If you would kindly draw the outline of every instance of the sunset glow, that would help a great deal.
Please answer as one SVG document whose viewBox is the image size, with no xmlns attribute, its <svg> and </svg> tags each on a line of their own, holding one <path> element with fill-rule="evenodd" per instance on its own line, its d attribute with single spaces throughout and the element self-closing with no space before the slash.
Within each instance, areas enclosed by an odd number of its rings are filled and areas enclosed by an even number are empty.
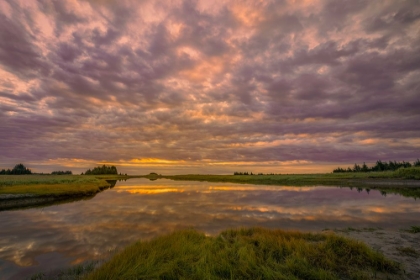
<svg viewBox="0 0 420 280">
<path fill-rule="evenodd" d="M 220 1 L 188 0 L 170 1 L 90 0 L 37 1 L 18 0 L 0 2 L 0 169 L 23 163 L 35 172 L 48 172 L 59 169 L 71 169 L 75 174 L 100 164 L 113 164 L 123 173 L 138 174 L 153 172 L 165 174 L 203 173 L 208 174 L 231 174 L 235 171 L 274 173 L 307 173 L 330 172 L 337 166 L 350 166 L 356 163 L 395 160 L 415 161 L 420 155 L 420 7 L 417 1 L 288 1 L 228 0 Z"/>
</svg>

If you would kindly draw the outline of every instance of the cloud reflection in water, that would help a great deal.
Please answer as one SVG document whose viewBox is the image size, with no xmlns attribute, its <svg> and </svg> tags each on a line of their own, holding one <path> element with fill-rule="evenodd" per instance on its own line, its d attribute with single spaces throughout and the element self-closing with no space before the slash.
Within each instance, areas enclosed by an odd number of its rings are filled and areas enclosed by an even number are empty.
<svg viewBox="0 0 420 280">
<path fill-rule="evenodd" d="M 0 213 L 0 272 L 11 276 L 17 272 L 32 271 L 48 267 L 50 261 L 39 261 L 40 257 L 54 254 L 57 265 L 81 263 L 86 260 L 100 258 L 116 248 L 121 248 L 139 239 L 147 239 L 179 228 L 193 227 L 212 235 L 224 229 L 234 227 L 262 226 L 272 228 L 311 230 L 339 227 L 367 227 L 402 228 L 417 224 L 420 213 L 420 202 L 415 200 L 396 195 L 382 196 L 379 191 L 372 190 L 369 194 L 346 188 L 322 187 L 293 187 L 242 185 L 227 183 L 189 182 L 164 180 L 150 181 L 143 179 L 133 179 L 126 182 L 119 182 L 115 188 L 101 193 L 92 199 L 38 209 L 11 211 Z"/>
</svg>

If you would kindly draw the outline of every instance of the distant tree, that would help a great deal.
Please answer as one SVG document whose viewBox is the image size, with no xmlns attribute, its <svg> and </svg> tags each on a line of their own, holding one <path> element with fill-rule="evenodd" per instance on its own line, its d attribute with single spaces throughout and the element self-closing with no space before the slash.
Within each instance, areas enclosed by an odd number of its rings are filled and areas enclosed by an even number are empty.
<svg viewBox="0 0 420 280">
<path fill-rule="evenodd" d="M 99 166 L 92 169 L 93 170 L 89 169 L 85 172 L 85 175 L 103 175 L 107 174 L 118 175 L 118 172 L 116 167 L 114 166 L 110 166 L 102 165 L 104 166 Z"/>
<path fill-rule="evenodd" d="M 22 164 L 17 164 L 12 170 L 8 169 L 7 170 L 3 169 L 0 171 L 0 175 L 17 175 L 32 174 L 31 170 L 27 168 Z"/>
<path fill-rule="evenodd" d="M 347 169 L 342 169 L 344 168 L 339 167 L 333 170 L 333 173 L 350 172 L 367 172 L 390 171 L 394 171 L 400 168 L 408 168 L 414 166 L 420 166 L 420 161 L 418 158 L 412 165 L 410 162 L 402 161 L 403 162 L 395 161 L 383 162 L 380 160 L 376 161 L 375 165 L 371 167 L 367 166 L 364 162 L 362 166 L 357 165 L 359 164 L 354 164 L 353 168 L 348 167 Z"/>
<path fill-rule="evenodd" d="M 54 171 L 50 174 L 55 175 L 72 175 L 72 171 Z"/>
<path fill-rule="evenodd" d="M 360 172 L 361 171 L 361 167 L 357 164 L 354 164 L 353 171 L 354 172 Z"/>
<path fill-rule="evenodd" d="M 365 163 L 363 163 L 363 165 L 361 169 L 361 172 L 368 172 L 369 170 L 369 169 Z"/>
<path fill-rule="evenodd" d="M 22 164 L 21 163 L 16 165 L 15 166 L 12 170 L 7 169 L 6 174 L 15 175 L 21 175 L 28 174 L 32 174 L 31 170 L 27 168 Z"/>
<path fill-rule="evenodd" d="M 346 172 L 346 170 L 340 167 L 339 167 L 335 169 L 334 168 L 333 173 L 342 173 Z"/>
</svg>

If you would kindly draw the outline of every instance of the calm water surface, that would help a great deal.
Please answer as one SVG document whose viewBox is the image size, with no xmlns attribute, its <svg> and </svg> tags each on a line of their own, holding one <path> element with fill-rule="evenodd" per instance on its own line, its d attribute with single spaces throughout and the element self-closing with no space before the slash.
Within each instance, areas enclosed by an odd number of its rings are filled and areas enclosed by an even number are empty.
<svg viewBox="0 0 420 280">
<path fill-rule="evenodd" d="M 420 224 L 420 201 L 396 195 L 381 196 L 380 191 L 360 192 L 356 189 L 328 187 L 290 187 L 217 183 L 162 180 L 152 181 L 145 179 L 132 179 L 125 182 L 118 182 L 116 186 L 97 195 L 93 199 L 41 208 L 0 212 L 0 279 L 21 279 L 36 272 L 65 267 L 88 260 L 98 259 L 139 239 L 146 239 L 181 228 L 192 227 L 210 234 L 215 234 L 227 228 L 238 227 L 261 226 L 271 228 L 293 229 L 318 231 L 327 228 L 364 227 L 403 228 Z"/>
</svg>

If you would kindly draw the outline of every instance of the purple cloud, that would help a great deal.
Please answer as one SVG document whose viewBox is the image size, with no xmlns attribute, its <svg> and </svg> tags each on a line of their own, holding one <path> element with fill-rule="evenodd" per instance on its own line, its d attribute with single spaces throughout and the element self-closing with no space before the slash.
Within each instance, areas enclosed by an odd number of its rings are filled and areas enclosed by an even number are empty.
<svg viewBox="0 0 420 280">
<path fill-rule="evenodd" d="M 51 166 L 80 168 L 102 162 L 109 162 L 131 170 L 159 169 L 179 165 L 209 173 L 241 166 L 262 166 L 275 172 L 292 172 L 296 161 L 317 167 L 338 164 L 382 160 L 413 160 L 419 157 L 420 147 L 420 46 L 420 9 L 415 0 L 390 3 L 374 3 L 370 1 L 316 1 L 308 3 L 292 4 L 287 1 L 249 1 L 245 4 L 235 1 L 211 4 L 205 1 L 176 1 L 171 3 L 148 1 L 63 1 L 43 0 L 37 2 L 3 1 L 0 6 L 0 168 L 8 168 L 19 161 L 28 162 L 40 170 L 50 171 Z"/>
</svg>

